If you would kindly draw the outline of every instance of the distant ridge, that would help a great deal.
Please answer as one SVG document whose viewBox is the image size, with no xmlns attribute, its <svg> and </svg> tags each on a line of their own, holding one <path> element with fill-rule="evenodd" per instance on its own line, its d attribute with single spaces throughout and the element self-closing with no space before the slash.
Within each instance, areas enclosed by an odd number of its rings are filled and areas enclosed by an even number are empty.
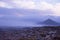
<svg viewBox="0 0 60 40">
<path fill-rule="evenodd" d="M 45 25 L 52 26 L 60 26 L 60 23 L 57 22 L 51 19 L 48 19 L 44 21 L 39 24 Z"/>
</svg>

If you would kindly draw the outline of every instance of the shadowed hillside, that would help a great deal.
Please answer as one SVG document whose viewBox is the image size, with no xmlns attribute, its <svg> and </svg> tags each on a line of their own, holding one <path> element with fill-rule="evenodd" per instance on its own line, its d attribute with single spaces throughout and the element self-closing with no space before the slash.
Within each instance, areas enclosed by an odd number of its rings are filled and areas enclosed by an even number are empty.
<svg viewBox="0 0 60 40">
<path fill-rule="evenodd" d="M 60 27 L 57 26 L 57 27 L 55 26 L 53 27 L 53 26 L 45 26 L 45 27 L 32 27 L 33 28 L 25 27 L 25 28 L 13 28 L 11 27 L 11 28 L 5 28 L 5 29 L 4 28 L 0 28 L 0 40 L 60 40 Z M 4 30 L 3 29 L 4 29 Z"/>
</svg>

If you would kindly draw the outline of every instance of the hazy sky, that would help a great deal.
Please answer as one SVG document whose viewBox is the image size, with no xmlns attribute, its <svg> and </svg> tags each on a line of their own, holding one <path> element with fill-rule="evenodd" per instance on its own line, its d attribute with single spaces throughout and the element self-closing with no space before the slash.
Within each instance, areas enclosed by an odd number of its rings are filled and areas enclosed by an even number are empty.
<svg viewBox="0 0 60 40">
<path fill-rule="evenodd" d="M 45 16 L 60 16 L 60 0 L 0 0 L 0 25 L 18 25 L 19 26 L 19 25 L 22 25 L 24 23 L 25 26 L 26 24 L 31 23 L 29 24 L 30 25 L 30 24 L 32 25 L 40 20 L 41 21 L 40 19 L 42 19 L 45 18 Z M 47 17 L 46 17 L 47 18 Z"/>
</svg>

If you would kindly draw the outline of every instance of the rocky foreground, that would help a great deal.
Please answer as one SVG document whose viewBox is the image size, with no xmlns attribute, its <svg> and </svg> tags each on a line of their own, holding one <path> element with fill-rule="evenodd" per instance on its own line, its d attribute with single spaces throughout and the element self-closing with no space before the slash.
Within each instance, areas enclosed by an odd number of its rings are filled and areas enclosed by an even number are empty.
<svg viewBox="0 0 60 40">
<path fill-rule="evenodd" d="M 22 28 L 0 28 L 0 40 L 60 40 L 60 27 L 58 25 L 57 27 L 53 26 L 55 27 L 49 26 L 45 27 L 36 27 L 28 28 L 30 27 Z"/>
</svg>

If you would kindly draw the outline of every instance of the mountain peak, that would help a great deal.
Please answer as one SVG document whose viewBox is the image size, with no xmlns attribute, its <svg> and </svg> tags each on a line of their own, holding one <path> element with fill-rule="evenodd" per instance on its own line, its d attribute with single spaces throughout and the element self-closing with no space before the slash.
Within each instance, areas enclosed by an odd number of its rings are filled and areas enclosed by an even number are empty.
<svg viewBox="0 0 60 40">
<path fill-rule="evenodd" d="M 48 19 L 43 22 L 48 22 L 48 23 L 52 22 L 55 23 L 53 22 L 57 23 L 55 21 L 51 19 Z"/>
<path fill-rule="evenodd" d="M 44 21 L 43 20 L 42 24 L 51 25 L 59 25 L 59 23 L 51 19 L 48 19 Z"/>
<path fill-rule="evenodd" d="M 57 22 L 51 19 L 48 19 L 44 21 L 37 24 L 45 25 L 52 26 L 59 26 L 60 24 L 60 23 Z"/>
</svg>

